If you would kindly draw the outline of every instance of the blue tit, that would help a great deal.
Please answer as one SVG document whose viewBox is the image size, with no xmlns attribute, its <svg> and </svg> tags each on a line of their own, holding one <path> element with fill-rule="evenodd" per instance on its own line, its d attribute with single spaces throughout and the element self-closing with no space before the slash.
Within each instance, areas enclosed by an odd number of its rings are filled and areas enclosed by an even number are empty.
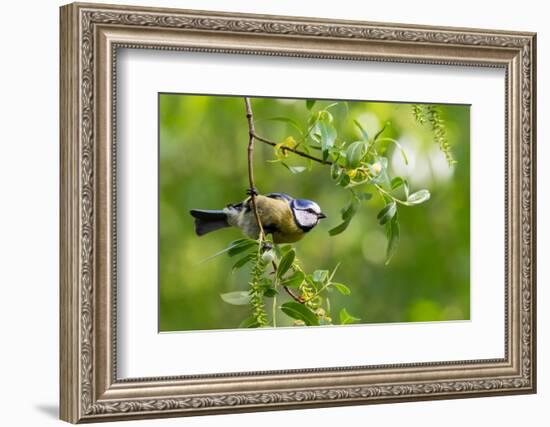
<svg viewBox="0 0 550 427">
<path fill-rule="evenodd" d="M 292 243 L 301 239 L 318 224 L 319 220 L 327 217 L 322 212 L 318 204 L 312 201 L 304 199 L 295 199 L 288 195 L 281 193 L 271 193 L 266 195 L 256 195 L 256 204 L 259 217 L 265 233 L 273 236 L 274 243 Z M 194 209 L 189 212 L 195 219 L 195 233 L 200 236 L 219 229 L 232 226 L 241 229 L 244 234 L 250 238 L 257 239 L 259 234 L 259 230 L 251 204 L 251 200 L 248 198 L 239 204 L 231 204 L 222 210 L 204 210 Z"/>
</svg>

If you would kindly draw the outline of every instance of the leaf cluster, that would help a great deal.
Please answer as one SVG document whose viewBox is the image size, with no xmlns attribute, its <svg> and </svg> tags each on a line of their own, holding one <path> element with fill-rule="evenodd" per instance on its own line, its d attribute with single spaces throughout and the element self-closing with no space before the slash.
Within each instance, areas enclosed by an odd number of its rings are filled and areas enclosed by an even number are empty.
<svg viewBox="0 0 550 427">
<path fill-rule="evenodd" d="M 429 124 L 433 133 L 434 142 L 437 143 L 442 153 L 444 154 L 449 166 L 451 166 L 457 163 L 453 156 L 452 150 L 448 138 L 444 119 L 442 117 L 440 109 L 434 105 L 425 105 L 413 104 L 412 107 L 413 115 L 415 119 L 419 124 L 423 125 L 427 123 Z"/>
<path fill-rule="evenodd" d="M 310 113 L 306 130 L 292 119 L 279 117 L 273 119 L 291 124 L 298 133 L 297 137 L 289 136 L 274 147 L 275 158 L 273 162 L 279 162 L 293 173 L 300 173 L 312 168 L 312 160 L 307 158 L 305 166 L 289 166 L 285 160 L 291 153 L 288 149 L 300 149 L 303 153 L 319 152 L 321 156 L 318 162 L 330 165 L 330 177 L 336 186 L 347 190 L 350 196 L 348 204 L 341 209 L 341 223 L 329 230 L 330 236 L 335 236 L 345 231 L 360 208 L 362 202 L 370 201 L 375 193 L 383 200 L 384 206 L 378 214 L 378 222 L 385 227 L 387 237 L 386 264 L 390 261 L 398 246 L 400 229 L 398 219 L 399 206 L 413 206 L 423 203 L 431 197 L 427 188 L 411 193 L 408 181 L 400 176 L 393 176 L 388 165 L 391 145 L 400 153 L 403 162 L 408 165 L 407 153 L 399 141 L 382 135 L 391 123 L 386 123 L 383 128 L 372 136 L 357 119 L 353 121 L 360 136 L 357 140 L 347 141 L 340 137 L 333 114 L 329 111 L 339 103 L 334 103 L 315 111 L 316 102 L 308 99 L 306 106 Z M 422 110 L 418 109 L 417 113 L 421 114 Z M 424 120 L 424 116 L 419 116 L 421 120 Z"/>
<path fill-rule="evenodd" d="M 243 238 L 233 242 L 225 250 L 218 252 L 237 258 L 233 266 L 234 271 L 248 266 L 251 270 L 250 280 L 247 291 L 236 291 L 225 293 L 220 295 L 224 302 L 234 305 L 250 305 L 252 313 L 239 326 L 252 328 L 270 326 L 265 307 L 270 299 L 273 308 L 271 325 L 276 327 L 277 309 L 290 318 L 295 326 L 316 326 L 333 324 L 329 295 L 333 291 L 348 296 L 352 293 L 349 287 L 334 280 L 338 266 L 332 270 L 316 270 L 311 273 L 306 273 L 301 266 L 294 248 L 290 245 L 279 246 L 271 243 L 266 245 L 258 240 Z M 361 320 L 350 315 L 344 307 L 337 315 L 341 325 Z"/>
</svg>

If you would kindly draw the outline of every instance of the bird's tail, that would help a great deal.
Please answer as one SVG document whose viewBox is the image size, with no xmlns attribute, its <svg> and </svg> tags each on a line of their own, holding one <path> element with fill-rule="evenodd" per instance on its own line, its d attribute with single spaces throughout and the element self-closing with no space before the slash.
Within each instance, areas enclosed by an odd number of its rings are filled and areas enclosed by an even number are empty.
<svg viewBox="0 0 550 427">
<path fill-rule="evenodd" d="M 194 209 L 190 210 L 190 214 L 195 218 L 195 230 L 197 235 L 200 236 L 216 230 L 230 226 L 227 220 L 227 216 L 225 212 L 221 210 L 206 210 Z"/>
</svg>

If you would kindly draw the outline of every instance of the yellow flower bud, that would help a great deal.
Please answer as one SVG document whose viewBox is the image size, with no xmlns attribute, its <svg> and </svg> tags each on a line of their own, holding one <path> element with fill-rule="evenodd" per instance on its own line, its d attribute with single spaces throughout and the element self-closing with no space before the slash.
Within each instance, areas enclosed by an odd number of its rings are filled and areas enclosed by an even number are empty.
<svg viewBox="0 0 550 427">
<path fill-rule="evenodd" d="M 281 160 L 288 156 L 288 152 L 281 147 L 283 147 L 283 143 L 280 143 L 274 146 L 274 148 L 275 154 L 277 158 L 277 159 Z"/>
<path fill-rule="evenodd" d="M 292 136 L 288 136 L 282 143 L 283 146 L 291 148 L 297 147 L 295 146 L 297 145 L 296 141 Z"/>
</svg>

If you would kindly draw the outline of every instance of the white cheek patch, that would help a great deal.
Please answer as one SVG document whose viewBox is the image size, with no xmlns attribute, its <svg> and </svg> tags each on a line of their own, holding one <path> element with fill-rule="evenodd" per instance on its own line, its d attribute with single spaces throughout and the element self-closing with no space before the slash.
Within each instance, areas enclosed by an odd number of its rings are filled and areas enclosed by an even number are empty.
<svg viewBox="0 0 550 427">
<path fill-rule="evenodd" d="M 315 213 L 319 214 L 321 213 L 321 209 L 319 205 L 318 205 L 314 202 L 310 203 L 312 204 L 311 208 L 315 211 Z"/>
<path fill-rule="evenodd" d="M 307 228 L 312 227 L 317 224 L 318 219 L 316 215 L 306 211 L 300 210 L 296 210 L 295 212 L 296 220 L 300 226 L 305 227 Z"/>
</svg>

